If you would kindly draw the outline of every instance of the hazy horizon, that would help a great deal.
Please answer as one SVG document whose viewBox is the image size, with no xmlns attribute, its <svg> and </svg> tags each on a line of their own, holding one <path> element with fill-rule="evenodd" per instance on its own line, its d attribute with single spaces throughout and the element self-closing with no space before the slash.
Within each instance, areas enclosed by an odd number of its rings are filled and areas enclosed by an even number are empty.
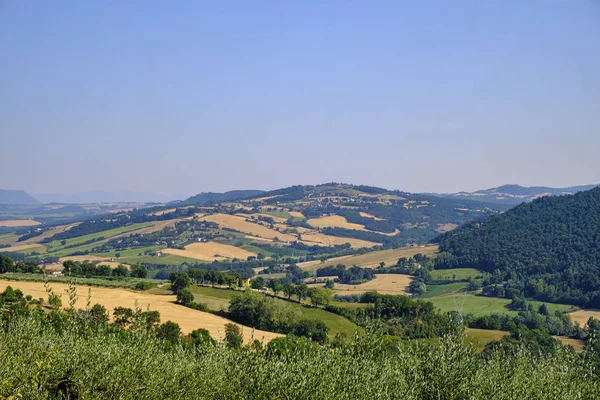
<svg viewBox="0 0 600 400">
<path fill-rule="evenodd" d="M 153 193 L 165 197 L 243 189 L 268 190 L 300 184 L 342 182 L 418 192 L 476 191 L 506 184 L 561 187 L 600 183 L 600 73 L 600 3 L 592 1 L 512 0 L 499 3 L 466 1 L 401 4 L 397 2 L 356 3 L 344 2 L 178 3 L 128 2 L 0 2 L 0 103 L 1 189 L 22 189 L 31 194 L 72 194 L 96 191 Z"/>
</svg>

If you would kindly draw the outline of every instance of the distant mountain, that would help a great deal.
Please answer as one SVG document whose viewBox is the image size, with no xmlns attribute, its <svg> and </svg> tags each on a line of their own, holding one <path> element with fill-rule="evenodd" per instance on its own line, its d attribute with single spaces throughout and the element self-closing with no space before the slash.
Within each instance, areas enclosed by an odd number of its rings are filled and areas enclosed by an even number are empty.
<svg viewBox="0 0 600 400">
<path fill-rule="evenodd" d="M 85 192 L 71 194 L 36 194 L 36 196 L 41 202 L 46 203 L 77 204 L 102 203 L 130 202 L 151 203 L 164 203 L 185 198 L 181 195 L 170 196 L 160 195 L 149 192 L 136 192 L 132 191 L 118 192 L 93 191 Z"/>
<path fill-rule="evenodd" d="M 528 202 L 540 197 L 551 195 L 567 195 L 591 189 L 599 185 L 587 185 L 562 188 L 538 187 L 525 187 L 514 184 L 507 184 L 499 187 L 471 192 L 462 192 L 446 194 L 439 194 L 435 193 L 431 195 L 447 198 L 458 198 L 493 203 L 513 205 L 517 205 L 524 202 Z"/>
<path fill-rule="evenodd" d="M 192 196 L 177 205 L 203 204 L 210 202 L 216 202 L 229 201 L 240 200 L 257 196 L 265 192 L 261 190 L 233 190 L 228 192 L 220 193 L 210 192 L 202 193 Z"/>
<path fill-rule="evenodd" d="M 0 189 L 0 204 L 30 205 L 41 204 L 38 200 L 22 190 L 6 190 Z"/>
<path fill-rule="evenodd" d="M 546 196 L 517 206 L 501 214 L 470 222 L 438 238 L 440 250 L 451 253 L 454 258 L 444 257 L 448 262 L 447 266 L 472 267 L 484 270 L 494 274 L 490 288 L 484 288 L 484 294 L 488 289 L 491 294 L 509 297 L 514 295 L 513 291 L 544 301 L 566 303 L 600 308 L 600 186 L 590 190 L 566 196 Z"/>
</svg>

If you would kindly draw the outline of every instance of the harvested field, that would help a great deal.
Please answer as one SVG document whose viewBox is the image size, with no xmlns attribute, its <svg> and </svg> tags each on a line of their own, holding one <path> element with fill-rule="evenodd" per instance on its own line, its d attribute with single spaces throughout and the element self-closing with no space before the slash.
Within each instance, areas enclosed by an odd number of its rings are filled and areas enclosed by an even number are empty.
<svg viewBox="0 0 600 400">
<path fill-rule="evenodd" d="M 595 309 L 589 308 L 591 309 L 584 309 L 573 312 L 568 314 L 573 322 L 578 322 L 582 327 L 586 326 L 588 321 L 590 317 L 600 320 L 600 309 Z"/>
<path fill-rule="evenodd" d="M 342 295 L 347 294 L 361 294 L 370 291 L 376 291 L 382 294 L 399 295 L 404 295 L 408 294 L 408 288 L 413 277 L 409 275 L 399 274 L 377 274 L 373 280 L 357 285 L 351 285 L 335 283 L 334 289 L 334 293 Z M 322 286 L 322 284 L 318 284 L 317 285 Z"/>
<path fill-rule="evenodd" d="M 359 212 L 360 216 L 367 218 L 369 218 L 373 219 L 377 221 L 381 221 L 386 220 L 378 217 L 377 217 L 365 212 Z"/>
<path fill-rule="evenodd" d="M 276 223 L 286 224 L 287 220 L 288 219 L 284 218 L 275 216 L 264 213 L 260 213 L 246 214 L 241 213 L 235 215 L 245 219 L 248 218 L 252 219 L 253 216 L 257 221 L 259 217 L 265 217 L 273 219 Z"/>
<path fill-rule="evenodd" d="M 403 248 L 377 251 L 359 255 L 345 256 L 332 258 L 322 263 L 319 260 L 309 261 L 298 264 L 299 267 L 308 271 L 314 271 L 319 268 L 327 266 L 334 266 L 338 264 L 343 264 L 349 267 L 355 265 L 366 268 L 373 268 L 378 266 L 382 261 L 388 266 L 392 266 L 396 264 L 399 258 L 405 257 L 409 258 L 418 253 L 433 257 L 438 253 L 438 246 L 427 246 L 425 247 L 407 247 Z"/>
<path fill-rule="evenodd" d="M 0 252 L 16 252 L 25 250 L 29 250 L 38 249 L 38 252 L 46 252 L 46 248 L 45 247 L 38 244 L 19 244 L 21 245 L 17 245 L 5 248 L 0 248 Z"/>
<path fill-rule="evenodd" d="M 18 243 L 24 243 L 22 242 L 16 242 L 20 235 L 16 235 L 11 233 L 11 234 L 0 235 L 0 244 L 6 245 L 7 244 L 13 246 L 11 245 L 15 245 Z"/>
<path fill-rule="evenodd" d="M 162 216 L 162 215 L 170 213 L 176 210 L 175 208 L 171 208 L 171 209 L 164 210 L 151 213 L 150 215 L 155 216 Z"/>
<path fill-rule="evenodd" d="M 288 212 L 292 217 L 297 218 L 305 218 L 303 214 L 300 212 L 294 211 L 290 211 Z"/>
<path fill-rule="evenodd" d="M 244 260 L 250 256 L 254 256 L 258 255 L 241 248 L 230 245 L 223 244 L 212 242 L 206 242 L 204 243 L 195 243 L 185 246 L 185 250 L 173 249 L 170 248 L 162 250 L 162 252 L 175 255 L 202 260 L 210 261 L 236 258 Z"/>
<path fill-rule="evenodd" d="M 361 248 L 366 247 L 368 248 L 376 246 L 381 245 L 380 243 L 371 242 L 358 239 L 340 237 L 322 234 L 317 232 L 302 233 L 302 242 L 309 245 L 322 245 L 326 246 L 341 245 L 346 243 L 350 243 L 351 247 L 356 248 Z"/>
<path fill-rule="evenodd" d="M 129 232 L 113 237 L 113 239 L 118 237 L 129 236 L 133 234 L 147 234 L 157 232 L 162 230 L 168 227 L 174 227 L 176 223 L 190 218 L 180 218 L 178 219 L 167 220 L 161 221 L 152 222 L 152 226 L 133 231 Z"/>
<path fill-rule="evenodd" d="M 364 226 L 359 224 L 349 223 L 346 218 L 338 215 L 334 215 L 332 216 L 327 216 L 318 218 L 308 219 L 308 224 L 316 228 L 337 227 L 346 229 L 361 230 L 365 230 Z"/>
<path fill-rule="evenodd" d="M 460 225 L 449 223 L 447 224 L 439 224 L 436 230 L 437 230 L 437 232 L 443 233 L 451 231 L 457 228 Z"/>
<path fill-rule="evenodd" d="M 200 219 L 217 223 L 221 227 L 233 229 L 247 234 L 253 236 L 271 239 L 278 237 L 280 241 L 289 242 L 296 241 L 297 237 L 293 235 L 284 234 L 277 231 L 258 224 L 246 221 L 245 218 L 233 215 L 221 214 L 211 214 Z"/>
<path fill-rule="evenodd" d="M 40 225 L 41 223 L 37 221 L 25 219 L 21 220 L 8 220 L 0 221 L 0 227 L 23 227 Z"/>
<path fill-rule="evenodd" d="M 179 324 L 183 333 L 187 334 L 196 329 L 201 328 L 207 329 L 213 338 L 219 339 L 224 337 L 224 325 L 233 321 L 212 314 L 191 309 L 175 304 L 176 297 L 172 295 L 155 295 L 142 292 L 136 292 L 124 289 L 120 289 L 97 287 L 91 287 L 91 298 L 92 304 L 103 304 L 110 313 L 118 306 L 134 308 L 137 299 L 138 306 L 143 310 L 149 309 L 159 311 L 161 315 L 161 323 L 170 320 Z M 48 298 L 42 282 L 32 282 L 4 281 L 0 280 L 0 292 L 8 286 L 20 289 L 27 295 L 31 295 L 35 298 Z M 245 342 L 249 342 L 254 332 L 254 339 L 269 341 L 282 335 L 270 332 L 257 330 L 240 325 L 243 329 Z M 78 287 L 78 300 L 75 307 L 85 308 L 88 286 L 84 287 Z M 51 283 L 54 293 L 63 294 L 63 303 L 66 303 L 66 284 Z"/>
</svg>

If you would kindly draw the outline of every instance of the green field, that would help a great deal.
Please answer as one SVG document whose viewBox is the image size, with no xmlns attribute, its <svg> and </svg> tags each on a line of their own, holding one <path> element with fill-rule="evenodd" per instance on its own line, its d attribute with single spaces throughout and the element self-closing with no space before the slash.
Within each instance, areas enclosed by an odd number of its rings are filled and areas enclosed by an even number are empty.
<svg viewBox="0 0 600 400">
<path fill-rule="evenodd" d="M 266 257 L 270 257 L 273 253 L 269 251 L 256 246 L 250 245 L 252 244 L 248 244 L 240 247 L 248 251 L 258 254 L 262 254 Z"/>
<path fill-rule="evenodd" d="M 276 217 L 289 219 L 291 216 L 288 212 L 284 211 L 261 211 L 262 214 L 267 214 Z"/>
<path fill-rule="evenodd" d="M 431 275 L 434 280 L 465 280 L 470 278 L 474 278 L 478 276 L 482 276 L 483 272 L 472 268 L 457 268 L 455 269 L 447 269 L 435 270 L 431 272 Z"/>
<path fill-rule="evenodd" d="M 293 307 L 297 307 L 303 316 L 303 317 L 321 320 L 326 324 L 329 329 L 329 334 L 332 338 L 338 333 L 343 333 L 352 337 L 356 331 L 362 332 L 362 329 L 357 326 L 347 319 L 343 317 L 320 308 L 316 308 L 302 305 L 298 303 L 281 299 L 274 299 L 277 301 L 284 302 Z M 218 311 L 223 309 L 226 310 L 230 299 L 237 292 L 234 290 L 220 289 L 202 286 L 193 285 L 187 289 L 194 294 L 195 300 L 197 302 L 206 304 L 211 310 Z"/>
<path fill-rule="evenodd" d="M 68 239 L 66 239 L 66 244 L 62 245 L 60 240 L 55 240 L 51 242 L 47 245 L 49 248 L 49 252 L 52 252 L 62 250 L 67 246 L 75 245 L 87 242 L 87 241 L 102 238 L 106 239 L 125 233 L 152 226 L 152 223 L 148 222 L 149 223 L 139 223 L 125 226 L 104 231 Z"/>
<path fill-rule="evenodd" d="M 455 282 L 447 284 L 439 285 L 427 285 L 427 291 L 418 297 L 420 298 L 429 298 L 448 294 L 460 291 L 469 285 L 465 282 Z"/>
<path fill-rule="evenodd" d="M 464 314 L 472 314 L 477 317 L 492 314 L 506 314 L 515 316 L 519 313 L 506 307 L 512 301 L 509 299 L 480 296 L 465 293 L 463 294 L 458 294 L 429 298 L 426 300 L 431 302 L 443 312 L 458 311 Z M 557 311 L 565 312 L 573 309 L 573 306 L 560 304 L 547 303 L 536 301 L 527 301 L 536 309 L 542 304 L 546 304 L 551 313 Z"/>
<path fill-rule="evenodd" d="M 483 329 L 465 328 L 465 342 L 471 344 L 477 351 L 481 351 L 489 342 L 494 340 L 499 341 L 503 337 L 509 334 L 509 332 L 496 330 L 487 330 Z"/>
</svg>

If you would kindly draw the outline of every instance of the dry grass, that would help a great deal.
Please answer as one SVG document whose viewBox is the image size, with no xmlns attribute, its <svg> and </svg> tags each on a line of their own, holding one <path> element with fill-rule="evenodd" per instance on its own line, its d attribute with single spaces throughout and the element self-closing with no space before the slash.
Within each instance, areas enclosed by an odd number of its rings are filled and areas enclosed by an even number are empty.
<svg viewBox="0 0 600 400">
<path fill-rule="evenodd" d="M 259 217 L 265 217 L 273 219 L 276 223 L 284 224 L 288 221 L 287 220 L 286 218 L 278 217 L 263 213 L 259 213 L 247 214 L 240 213 L 235 215 L 243 218 L 245 218 L 243 219 L 254 217 L 257 221 Z"/>
<path fill-rule="evenodd" d="M 38 253 L 39 252 L 46 252 L 46 248 L 45 247 L 38 244 L 20 244 L 22 245 L 17 245 L 5 248 L 0 248 L 0 252 L 13 252 L 25 250 L 35 249 L 39 249 Z"/>
<path fill-rule="evenodd" d="M 443 233 L 451 231 L 457 228 L 459 225 L 451 223 L 446 223 L 448 224 L 438 224 L 437 231 L 438 232 Z"/>
<path fill-rule="evenodd" d="M 161 323 L 170 320 L 179 324 L 183 333 L 186 334 L 198 328 L 204 328 L 208 330 L 213 338 L 224 338 L 224 325 L 233 321 L 209 313 L 198 311 L 175 304 L 175 295 L 156 295 L 143 292 L 135 292 L 130 290 L 98 287 L 91 287 L 91 298 L 92 304 L 103 304 L 110 313 L 118 306 L 134 308 L 137 300 L 138 306 L 143 310 L 149 309 L 159 311 L 161 316 Z M 36 298 L 47 298 L 47 294 L 44 289 L 42 282 L 0 281 L 0 291 L 3 291 L 8 285 L 22 290 L 25 295 L 29 294 Z M 254 331 L 254 338 L 267 342 L 282 335 L 270 332 L 257 330 L 243 326 L 244 340 L 249 343 Z M 88 287 L 78 287 L 78 294 L 79 298 L 76 304 L 76 308 L 84 308 L 86 304 L 86 299 L 88 292 Z M 52 283 L 51 285 L 55 293 L 63 293 L 63 303 L 67 303 L 68 299 L 66 295 L 67 284 Z"/>
<path fill-rule="evenodd" d="M 359 239 L 339 237 L 327 235 L 317 232 L 310 232 L 301 234 L 302 242 L 308 245 L 322 245 L 326 246 L 341 245 L 346 243 L 350 243 L 351 247 L 356 248 L 361 248 L 366 247 L 368 248 L 380 245 L 380 243 L 371 242 Z"/>
<path fill-rule="evenodd" d="M 330 227 L 334 228 L 336 227 L 348 229 L 359 230 L 365 230 L 364 226 L 359 224 L 349 223 L 344 216 L 332 215 L 318 218 L 308 219 L 308 224 L 316 228 L 323 228 Z"/>
<path fill-rule="evenodd" d="M 211 214 L 200 219 L 217 223 L 220 227 L 224 227 L 236 230 L 252 236 L 271 239 L 278 237 L 280 241 L 288 242 L 297 241 L 297 236 L 285 234 L 258 224 L 246 221 L 245 218 L 233 215 L 221 214 Z"/>
<path fill-rule="evenodd" d="M 367 218 L 369 218 L 373 219 L 377 221 L 381 221 L 386 220 L 378 217 L 377 217 L 365 212 L 359 212 L 360 216 Z"/>
<path fill-rule="evenodd" d="M 301 212 L 293 211 L 288 211 L 289 215 L 295 218 L 305 218 L 303 214 Z"/>
<path fill-rule="evenodd" d="M 175 208 L 171 208 L 171 209 L 164 210 L 155 212 L 150 214 L 150 215 L 157 216 L 162 216 L 162 215 L 170 213 L 175 211 L 176 210 Z"/>
<path fill-rule="evenodd" d="M 394 266 L 399 258 L 405 257 L 409 258 L 418 253 L 432 257 L 436 255 L 438 251 L 438 245 L 433 246 L 419 247 L 407 247 L 403 248 L 377 251 L 359 255 L 345 256 L 332 258 L 322 263 L 319 260 L 309 261 L 298 264 L 299 267 L 308 271 L 313 271 L 326 266 L 334 266 L 338 264 L 343 264 L 349 267 L 355 265 L 366 268 L 372 268 L 377 267 L 382 261 L 388 266 Z"/>
<path fill-rule="evenodd" d="M 351 285 L 335 283 L 334 292 L 341 295 L 348 294 L 361 294 L 370 291 L 376 291 L 382 294 L 399 295 L 409 294 L 408 288 L 413 278 L 412 276 L 401 274 L 378 274 L 370 281 L 357 285 Z M 318 286 L 322 286 L 322 284 L 315 284 Z"/>
<path fill-rule="evenodd" d="M 578 322 L 582 327 L 586 326 L 588 321 L 590 317 L 600 320 L 600 309 L 583 309 L 581 310 L 575 311 L 568 314 L 573 322 Z"/>
<path fill-rule="evenodd" d="M 256 256 L 256 254 L 235 246 L 222 244 L 213 242 L 208 242 L 204 243 L 195 243 L 185 246 L 185 250 L 173 249 L 165 249 L 161 252 L 175 255 L 202 260 L 210 261 L 236 258 L 244 260 L 251 256 Z"/>
<path fill-rule="evenodd" d="M 22 219 L 24 220 L 10 220 L 0 221 L 0 227 L 23 227 L 40 225 L 41 223 L 37 221 L 26 219 Z"/>
</svg>

